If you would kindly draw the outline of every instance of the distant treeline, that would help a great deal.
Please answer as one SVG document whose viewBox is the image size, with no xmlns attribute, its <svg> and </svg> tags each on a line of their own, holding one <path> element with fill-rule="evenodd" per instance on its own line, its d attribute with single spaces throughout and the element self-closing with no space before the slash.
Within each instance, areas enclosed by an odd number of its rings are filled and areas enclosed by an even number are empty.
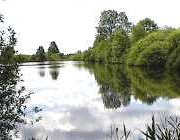
<svg viewBox="0 0 180 140">
<path fill-rule="evenodd" d="M 63 58 L 64 54 L 62 53 L 60 53 L 59 49 L 55 41 L 52 41 L 50 44 L 47 52 L 45 52 L 45 50 L 43 46 L 39 46 L 35 54 L 31 55 L 18 54 L 16 55 L 15 56 L 16 61 L 21 62 L 29 62 L 44 61 L 54 61 L 63 59 L 64 57 Z"/>
<path fill-rule="evenodd" d="M 97 32 L 93 47 L 91 47 L 87 50 L 83 52 L 78 52 L 73 58 L 76 60 L 81 60 L 89 62 L 108 63 L 121 63 L 129 65 L 143 66 L 154 67 L 158 67 L 172 69 L 176 69 L 176 70 L 180 68 L 180 52 L 180 29 L 176 29 L 171 27 L 166 27 L 160 28 L 151 18 L 146 18 L 140 21 L 135 25 L 130 22 L 125 12 L 118 12 L 114 10 L 108 10 L 102 12 L 100 17 L 99 24 L 97 28 Z"/>
</svg>

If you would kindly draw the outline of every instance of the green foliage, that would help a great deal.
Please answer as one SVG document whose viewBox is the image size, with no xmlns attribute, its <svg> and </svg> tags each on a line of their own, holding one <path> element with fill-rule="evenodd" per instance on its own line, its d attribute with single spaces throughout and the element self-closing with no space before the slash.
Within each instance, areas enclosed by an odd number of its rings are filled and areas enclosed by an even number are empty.
<svg viewBox="0 0 180 140">
<path fill-rule="evenodd" d="M 72 55 L 69 59 L 69 60 L 78 61 L 83 61 L 84 56 L 82 55 L 84 54 L 74 54 L 76 55 Z"/>
<path fill-rule="evenodd" d="M 146 124 L 146 126 L 145 130 L 139 130 L 143 137 L 138 138 L 140 139 L 145 140 L 179 140 L 180 138 L 180 121 L 178 117 L 176 116 L 167 116 L 167 115 L 162 117 L 160 116 L 157 120 L 153 114 L 151 123 Z M 124 123 L 123 126 L 122 133 L 118 133 L 118 127 L 115 127 L 115 130 L 111 125 L 111 139 L 129 140 L 131 140 L 134 136 L 133 131 L 127 130 L 127 129 Z M 137 139 L 136 136 L 135 139 Z M 133 135 L 130 135 L 131 134 Z"/>
<path fill-rule="evenodd" d="M 94 52 L 93 48 L 89 48 L 88 50 L 84 52 L 83 59 L 84 61 L 91 62 L 95 62 Z"/>
<path fill-rule="evenodd" d="M 94 42 L 93 47 L 89 49 L 81 54 L 77 54 L 72 57 L 72 60 L 83 60 L 88 62 L 109 63 L 122 63 L 128 65 L 143 66 L 151 68 L 160 67 L 165 69 L 166 68 L 170 70 L 180 70 L 180 58 L 178 54 L 180 53 L 180 30 L 172 28 L 167 27 L 165 28 L 159 29 L 158 25 L 152 20 L 150 18 L 146 18 L 138 22 L 136 26 L 133 27 L 132 33 L 128 33 L 131 29 L 131 24 L 128 19 L 125 13 L 123 12 L 118 13 L 117 11 L 113 10 L 102 11 L 99 23 L 99 25 L 97 28 L 97 35 Z"/>
<path fill-rule="evenodd" d="M 56 54 L 58 53 L 54 54 L 50 54 L 50 56 L 48 53 L 47 60 L 50 61 L 54 61 L 62 59 L 61 58 L 60 54 Z"/>
<path fill-rule="evenodd" d="M 34 61 L 33 60 L 31 55 L 27 55 L 19 54 L 17 55 L 15 55 L 15 61 L 19 63 L 28 62 Z"/>
<path fill-rule="evenodd" d="M 150 33 L 155 31 L 158 30 L 158 26 L 157 25 L 154 21 L 149 18 L 145 18 L 144 20 L 139 21 L 135 27 L 133 28 L 132 35 L 132 42 L 134 43 L 143 38 Z"/>
<path fill-rule="evenodd" d="M 0 111 L 0 137 L 6 139 L 8 139 L 10 132 L 11 131 L 16 129 L 19 122 L 20 123 L 25 123 L 24 117 L 25 115 L 25 111 L 26 107 L 25 102 L 30 96 L 30 94 L 25 94 L 24 92 L 25 88 L 23 87 L 17 88 L 16 86 L 18 82 L 21 82 L 20 76 L 17 64 L 13 64 L 9 65 L 5 65 L 0 67 Z"/>
<path fill-rule="evenodd" d="M 111 44 L 110 45 L 109 40 L 102 40 L 96 45 L 98 46 L 94 46 L 94 49 L 92 51 L 94 58 L 95 62 L 100 62 L 103 63 L 106 59 L 107 61 L 106 56 L 107 55 L 105 55 L 109 49 L 108 48 L 112 47 L 110 46 Z"/>
<path fill-rule="evenodd" d="M 170 43 L 167 41 L 168 35 L 169 33 L 162 31 L 157 31 L 159 32 L 154 32 L 150 34 L 133 45 L 130 49 L 127 56 L 127 61 L 125 62 L 129 65 L 137 65 L 152 66 L 156 66 L 161 65 L 163 68 L 167 60 L 167 56 L 169 55 L 169 50 L 170 52 L 171 47 Z"/>
<path fill-rule="evenodd" d="M 138 24 L 133 28 L 132 33 L 132 42 L 134 43 L 143 38 L 147 35 L 147 33 L 144 29 L 143 25 L 142 24 Z"/>
<path fill-rule="evenodd" d="M 1 28 L 0 33 L 0 50 L 1 54 L 0 55 L 0 59 L 2 64 L 0 64 L 0 139 L 5 140 L 11 140 L 13 135 L 19 130 L 17 129 L 20 124 L 25 124 L 26 122 L 25 118 L 26 106 L 26 102 L 28 98 L 30 98 L 31 93 L 26 93 L 25 91 L 25 87 L 21 86 L 17 86 L 18 83 L 22 82 L 21 78 L 21 74 L 19 72 L 19 65 L 15 58 L 15 52 L 14 47 L 16 44 L 17 40 L 15 35 L 16 35 L 15 31 L 10 27 L 8 27 L 7 30 Z M 3 24 L 3 20 L 1 16 L 0 17 L 0 24 Z"/>
<path fill-rule="evenodd" d="M 1 63 L 5 64 L 10 63 L 14 63 L 15 62 L 14 59 L 15 52 L 14 47 L 4 46 L 1 50 Z"/>
<path fill-rule="evenodd" d="M 174 117 L 170 116 L 168 117 L 164 117 L 161 121 L 161 123 L 157 123 L 154 116 L 153 115 L 151 124 L 148 124 L 146 128 L 146 131 L 141 131 L 142 133 L 146 138 L 146 140 L 179 140 L 180 138 L 180 121 L 178 117 Z"/>
<path fill-rule="evenodd" d="M 171 47 L 166 40 L 169 32 L 161 31 L 157 31 L 158 27 L 156 23 L 152 20 L 148 18 L 140 21 L 133 29 L 132 35 L 130 37 L 127 30 L 130 29 L 130 23 L 125 13 L 119 13 L 113 10 L 110 10 L 102 12 L 100 19 L 98 30 L 98 34 L 94 42 L 94 46 L 87 51 L 84 52 L 84 56 L 83 60 L 87 61 L 105 63 L 123 63 L 127 62 L 128 65 L 133 65 L 156 66 L 160 66 L 164 67 L 166 63 L 168 54 L 170 50 L 169 48 Z M 132 42 L 131 44 L 129 38 L 132 38 Z"/>
<path fill-rule="evenodd" d="M 167 69 L 178 71 L 180 70 L 180 59 L 179 55 L 180 51 L 180 30 L 176 30 L 172 32 L 169 37 L 168 40 L 170 43 L 170 44 L 172 47 L 170 54 L 168 58 L 168 60 L 166 66 Z"/>
<path fill-rule="evenodd" d="M 0 63 L 7 64 L 15 63 L 14 58 L 15 52 L 14 47 L 17 41 L 16 36 L 16 34 L 13 28 L 9 26 L 10 27 L 3 27 L 5 26 L 4 23 L 3 17 L 1 14 L 0 21 L 0 25 L 2 25 L 2 28 L 0 30 Z"/>
<path fill-rule="evenodd" d="M 36 59 L 39 61 L 45 61 L 46 60 L 46 56 L 43 46 L 39 46 L 39 47 L 36 52 Z"/>
<path fill-rule="evenodd" d="M 140 21 L 138 24 L 140 24 L 145 28 L 143 29 L 147 32 L 152 32 L 157 30 L 158 28 L 157 24 L 152 20 L 149 18 L 145 18 L 145 19 Z"/>
<path fill-rule="evenodd" d="M 112 50 L 111 54 L 112 53 L 111 55 L 113 58 L 112 62 L 115 62 L 124 63 L 125 59 L 125 55 L 127 54 L 127 50 L 130 46 L 130 41 L 128 36 L 125 32 L 121 31 L 118 31 L 114 33 L 111 40 L 112 40 L 111 43 L 112 41 L 111 45 L 112 43 Z"/>
<path fill-rule="evenodd" d="M 127 16 L 125 12 L 122 12 L 118 13 L 117 11 L 113 10 L 106 10 L 108 11 L 103 11 L 101 14 L 100 18 L 99 25 L 97 28 L 98 36 L 99 36 L 103 39 L 106 39 L 107 38 L 114 32 L 118 29 L 119 31 L 119 29 L 123 30 L 127 33 L 129 33 L 131 30 L 131 23 L 129 21 Z"/>
<path fill-rule="evenodd" d="M 60 53 L 57 45 L 55 41 L 52 41 L 50 44 L 49 48 L 48 49 L 48 55 L 59 53 Z"/>
<path fill-rule="evenodd" d="M 89 48 L 88 51 L 85 51 L 83 56 L 84 56 L 83 60 L 88 61 L 94 62 L 107 63 L 122 63 L 124 62 L 127 51 L 127 50 L 130 46 L 130 43 L 128 35 L 122 30 L 118 30 L 111 35 L 109 39 L 103 40 L 99 40 L 99 38 L 96 38 L 93 48 Z"/>
<path fill-rule="evenodd" d="M 171 54 L 169 55 L 166 67 L 169 69 L 175 70 L 178 71 L 180 70 L 180 54 L 179 56 L 180 52 L 180 47 L 177 47 L 177 48 L 173 50 Z"/>
</svg>

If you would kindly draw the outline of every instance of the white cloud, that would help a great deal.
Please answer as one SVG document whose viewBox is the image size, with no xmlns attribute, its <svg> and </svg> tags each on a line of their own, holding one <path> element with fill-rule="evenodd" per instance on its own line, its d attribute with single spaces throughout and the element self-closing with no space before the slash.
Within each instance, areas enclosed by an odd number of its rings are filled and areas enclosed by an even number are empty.
<svg viewBox="0 0 180 140">
<path fill-rule="evenodd" d="M 131 21 L 135 22 L 146 17 L 149 17 L 155 20 L 160 25 L 167 25 L 172 26 L 179 27 L 180 22 L 179 13 L 178 8 L 179 10 L 180 1 L 176 0 L 172 1 L 154 0 L 149 1 L 139 0 L 134 1 L 130 0 L 88 0 L 47 0 L 7 0 L 5 1 L 0 1 L 0 6 L 1 12 L 8 18 L 8 22 L 12 24 L 18 34 L 18 41 L 19 39 L 18 47 L 21 52 L 28 53 L 34 53 L 38 46 L 43 44 L 46 49 L 48 46 L 50 41 L 55 40 L 59 46 L 60 50 L 64 52 L 74 52 L 79 49 L 84 50 L 91 46 L 93 42 L 96 31 L 95 27 L 98 23 L 98 19 L 102 10 L 107 9 L 115 9 L 119 11 L 125 11 L 128 15 Z"/>
</svg>

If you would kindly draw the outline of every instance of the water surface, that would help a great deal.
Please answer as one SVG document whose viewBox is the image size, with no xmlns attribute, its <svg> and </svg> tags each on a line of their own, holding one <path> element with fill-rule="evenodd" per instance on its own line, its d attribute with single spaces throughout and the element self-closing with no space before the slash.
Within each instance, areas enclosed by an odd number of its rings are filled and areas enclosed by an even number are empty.
<svg viewBox="0 0 180 140">
<path fill-rule="evenodd" d="M 136 139 L 140 138 L 139 129 L 143 130 L 146 123 L 149 123 L 153 114 L 162 115 L 163 113 L 180 115 L 180 91 L 179 80 L 177 76 L 169 75 L 162 72 L 147 72 L 134 68 L 125 69 L 124 66 L 113 65 L 84 64 L 81 62 L 67 62 L 26 63 L 20 68 L 23 75 L 24 84 L 27 90 L 35 93 L 28 102 L 28 107 L 39 106 L 44 110 L 36 114 L 32 113 L 27 114 L 29 118 L 35 118 L 39 116 L 43 116 L 41 120 L 33 125 L 20 126 L 22 139 L 26 139 L 34 137 L 44 140 L 48 136 L 48 140 L 100 140 L 111 139 L 111 130 L 117 127 L 121 130 L 123 122 L 125 123 L 127 128 L 133 132 L 133 136 L 137 134 Z"/>
</svg>

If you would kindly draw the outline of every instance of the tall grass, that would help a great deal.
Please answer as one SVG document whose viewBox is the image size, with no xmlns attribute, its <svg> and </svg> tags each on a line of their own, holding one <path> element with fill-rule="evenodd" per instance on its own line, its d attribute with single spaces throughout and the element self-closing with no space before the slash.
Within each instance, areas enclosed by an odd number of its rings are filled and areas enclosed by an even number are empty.
<svg viewBox="0 0 180 140">
<path fill-rule="evenodd" d="M 144 130 L 139 130 L 142 135 L 143 138 L 139 139 L 140 140 L 180 140 L 180 119 L 177 117 L 170 116 L 168 117 L 161 118 L 160 121 L 157 121 L 153 114 L 151 123 L 146 125 L 146 129 Z M 134 140 L 134 138 L 130 136 L 133 136 L 133 132 L 132 132 L 126 128 L 125 124 L 123 124 L 123 130 L 121 131 L 115 126 L 111 126 L 110 134 L 106 137 L 106 140 Z M 33 137 L 30 139 L 26 139 L 29 140 L 41 140 L 43 139 L 38 139 Z M 45 140 L 47 140 L 50 138 L 46 137 Z"/>
<path fill-rule="evenodd" d="M 143 130 L 139 130 L 142 135 L 143 138 L 140 140 L 180 140 L 180 119 L 177 117 L 171 117 L 173 116 L 166 117 L 162 119 L 160 119 L 160 121 L 155 120 L 155 118 L 156 117 L 152 116 L 152 120 L 151 123 L 146 125 L 146 129 L 142 131 Z M 130 137 L 130 134 L 133 135 L 131 131 L 126 128 L 125 124 L 123 124 L 123 129 L 122 133 L 120 133 L 118 132 L 118 128 L 112 129 L 111 130 L 111 135 L 110 140 L 132 140 L 135 138 Z"/>
</svg>

